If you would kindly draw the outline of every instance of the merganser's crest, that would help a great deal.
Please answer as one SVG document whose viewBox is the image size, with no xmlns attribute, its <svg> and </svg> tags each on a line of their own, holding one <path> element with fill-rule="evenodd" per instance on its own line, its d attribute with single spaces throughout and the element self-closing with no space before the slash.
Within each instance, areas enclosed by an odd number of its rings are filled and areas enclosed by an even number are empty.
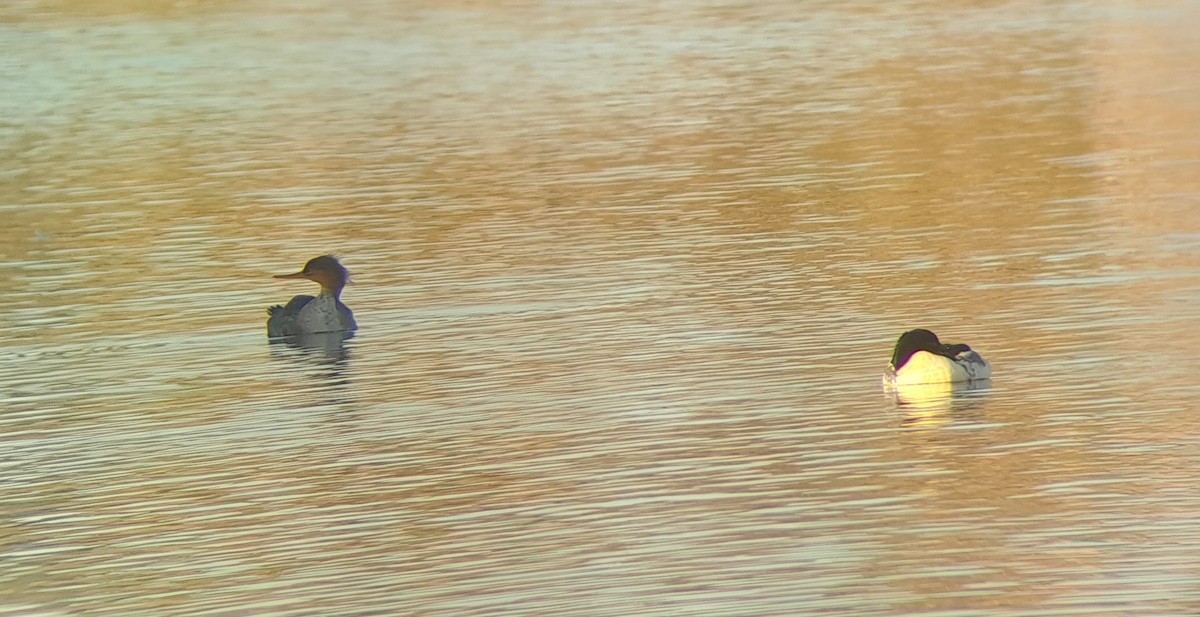
<svg viewBox="0 0 1200 617">
<path fill-rule="evenodd" d="M 278 337 L 355 330 L 357 326 L 351 310 L 340 301 L 340 294 L 349 280 L 349 273 L 333 255 L 323 255 L 308 261 L 300 272 L 284 275 L 275 275 L 276 279 L 306 279 L 317 283 L 322 287 L 319 296 L 299 295 L 294 297 L 285 305 L 276 305 L 268 308 L 269 317 L 267 327 L 269 337 Z"/>
<path fill-rule="evenodd" d="M 988 379 L 991 375 L 990 364 L 966 344 L 943 344 L 933 332 L 923 329 L 916 329 L 903 333 L 897 342 L 891 361 L 884 375 L 885 382 L 894 385 L 961 382 Z"/>
</svg>

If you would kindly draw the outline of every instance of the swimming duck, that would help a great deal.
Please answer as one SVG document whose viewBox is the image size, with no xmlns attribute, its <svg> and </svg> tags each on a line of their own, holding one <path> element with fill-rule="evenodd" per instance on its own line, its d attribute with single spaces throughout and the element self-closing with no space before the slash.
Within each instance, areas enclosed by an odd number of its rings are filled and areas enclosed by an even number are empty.
<svg viewBox="0 0 1200 617">
<path fill-rule="evenodd" d="M 333 255 L 322 255 L 308 261 L 302 270 L 293 274 L 275 275 L 275 279 L 306 279 L 317 283 L 322 287 L 318 296 L 296 295 L 285 305 L 276 305 L 268 308 L 267 332 L 269 337 L 276 337 L 356 330 L 357 326 L 351 310 L 340 301 L 340 294 L 349 280 L 349 273 Z"/>
<path fill-rule="evenodd" d="M 965 344 L 943 344 L 931 330 L 915 329 L 901 335 L 897 341 L 891 361 L 884 375 L 885 383 L 896 385 L 966 382 L 991 378 L 991 367 L 987 361 Z"/>
</svg>

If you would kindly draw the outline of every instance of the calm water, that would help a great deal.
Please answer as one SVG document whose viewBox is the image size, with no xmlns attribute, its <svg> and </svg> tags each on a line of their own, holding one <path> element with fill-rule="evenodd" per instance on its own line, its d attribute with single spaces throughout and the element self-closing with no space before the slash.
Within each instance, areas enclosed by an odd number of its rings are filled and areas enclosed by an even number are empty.
<svg viewBox="0 0 1200 617">
<path fill-rule="evenodd" d="M 341 9 L 303 0 L 220 2 L 24 1 L 0 7 L 0 232 L 5 300 L 0 316 L 0 615 L 1103 615 L 1200 613 L 1200 359 L 1195 352 L 1200 306 L 1200 11 L 1191 3 L 891 3 L 888 8 L 819 2 L 358 2 Z M 325 251 L 339 252 L 357 280 L 344 294 L 363 329 L 351 340 L 267 344 L 264 309 L 312 286 L 270 279 Z M 994 363 L 996 378 L 980 390 L 883 392 L 878 379 L 898 333 L 919 325 L 975 346 Z"/>
</svg>

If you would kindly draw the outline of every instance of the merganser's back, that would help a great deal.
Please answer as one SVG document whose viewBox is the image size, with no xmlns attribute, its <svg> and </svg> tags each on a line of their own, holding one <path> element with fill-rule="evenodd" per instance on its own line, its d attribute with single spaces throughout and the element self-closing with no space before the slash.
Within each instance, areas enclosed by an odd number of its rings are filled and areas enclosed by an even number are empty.
<svg viewBox="0 0 1200 617">
<path fill-rule="evenodd" d="M 267 327 L 268 337 L 277 337 L 356 330 L 357 326 L 351 310 L 340 301 L 340 294 L 349 280 L 349 273 L 333 255 L 323 255 L 308 261 L 300 272 L 284 275 L 275 275 L 276 279 L 306 279 L 317 283 L 322 287 L 319 296 L 297 295 L 285 305 L 276 305 L 268 308 L 269 317 Z"/>
<path fill-rule="evenodd" d="M 916 329 L 904 333 L 898 340 L 891 360 L 883 378 L 887 384 L 900 385 L 963 382 L 987 379 L 991 377 L 991 367 L 987 361 L 965 344 L 943 344 L 933 332 L 923 329 Z"/>
</svg>

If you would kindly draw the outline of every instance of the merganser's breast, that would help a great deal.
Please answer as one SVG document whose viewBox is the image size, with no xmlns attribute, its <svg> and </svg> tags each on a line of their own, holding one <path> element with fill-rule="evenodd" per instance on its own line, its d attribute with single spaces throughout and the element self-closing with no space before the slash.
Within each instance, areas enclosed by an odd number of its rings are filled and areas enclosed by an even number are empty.
<svg viewBox="0 0 1200 617">
<path fill-rule="evenodd" d="M 315 298 L 308 296 L 297 296 L 285 306 L 276 306 L 269 309 L 270 316 L 267 325 L 269 337 L 275 337 L 355 330 L 357 327 L 351 310 L 331 294 L 323 294 Z"/>
</svg>

